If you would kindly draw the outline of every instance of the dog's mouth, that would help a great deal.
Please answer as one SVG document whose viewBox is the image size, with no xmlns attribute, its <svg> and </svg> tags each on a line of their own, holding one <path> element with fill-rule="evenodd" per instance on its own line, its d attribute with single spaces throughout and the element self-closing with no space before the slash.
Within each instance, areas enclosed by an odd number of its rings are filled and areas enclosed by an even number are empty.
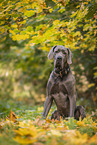
<svg viewBox="0 0 97 145">
<path fill-rule="evenodd" d="M 62 67 L 62 64 L 58 61 L 57 60 L 55 68 L 58 69 L 60 69 L 61 71 Z"/>
</svg>

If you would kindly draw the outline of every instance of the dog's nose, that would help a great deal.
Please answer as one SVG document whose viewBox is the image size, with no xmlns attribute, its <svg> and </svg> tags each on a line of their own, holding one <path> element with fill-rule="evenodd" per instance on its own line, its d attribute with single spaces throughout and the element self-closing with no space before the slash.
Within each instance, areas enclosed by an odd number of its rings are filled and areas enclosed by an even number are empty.
<svg viewBox="0 0 97 145">
<path fill-rule="evenodd" d="M 63 57 L 59 56 L 58 55 L 57 60 L 62 60 L 62 58 Z"/>
</svg>

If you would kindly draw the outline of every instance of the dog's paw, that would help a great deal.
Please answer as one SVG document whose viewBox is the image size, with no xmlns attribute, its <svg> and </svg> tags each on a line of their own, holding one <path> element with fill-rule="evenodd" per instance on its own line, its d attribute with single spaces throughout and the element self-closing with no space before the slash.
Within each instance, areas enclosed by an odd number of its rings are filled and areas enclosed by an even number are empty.
<svg viewBox="0 0 97 145">
<path fill-rule="evenodd" d="M 74 116 L 76 120 L 79 120 L 80 116 L 82 120 L 83 119 L 87 116 L 86 115 L 85 110 L 83 106 L 77 106 L 75 110 Z"/>
<path fill-rule="evenodd" d="M 51 117 L 51 121 L 52 119 L 56 120 L 54 119 L 59 120 L 60 120 L 61 116 L 62 117 L 59 112 L 60 111 L 56 110 L 52 113 Z"/>
</svg>

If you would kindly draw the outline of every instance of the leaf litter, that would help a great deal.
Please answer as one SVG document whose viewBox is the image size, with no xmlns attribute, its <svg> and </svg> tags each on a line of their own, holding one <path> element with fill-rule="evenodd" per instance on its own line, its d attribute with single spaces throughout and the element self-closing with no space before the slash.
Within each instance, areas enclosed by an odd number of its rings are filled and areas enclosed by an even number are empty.
<svg viewBox="0 0 97 145">
<path fill-rule="evenodd" d="M 11 111 L 8 117 L 5 118 L 7 119 L 1 119 L 0 126 L 0 137 L 2 137 L 5 131 L 5 134 L 11 130 L 13 135 L 12 140 L 18 143 L 18 144 L 27 145 L 33 144 L 34 145 L 60 145 L 58 144 L 62 145 L 66 144 L 67 145 L 96 145 L 97 143 L 97 119 L 93 120 L 91 116 L 87 116 L 86 118 L 81 121 L 81 118 L 79 121 L 72 119 L 74 118 L 69 118 L 65 120 L 63 120 L 61 119 L 60 121 L 56 120 L 51 120 L 47 118 L 48 119 L 42 119 L 41 116 L 37 115 L 33 120 L 28 119 L 24 120 L 20 120 L 18 119 L 22 117 L 18 117 L 11 109 Z"/>
</svg>

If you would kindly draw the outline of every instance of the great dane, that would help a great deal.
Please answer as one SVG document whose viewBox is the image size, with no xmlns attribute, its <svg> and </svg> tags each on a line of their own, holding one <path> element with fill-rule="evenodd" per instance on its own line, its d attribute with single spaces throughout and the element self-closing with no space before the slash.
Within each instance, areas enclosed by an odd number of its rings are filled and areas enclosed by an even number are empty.
<svg viewBox="0 0 97 145">
<path fill-rule="evenodd" d="M 67 117 L 73 117 L 78 120 L 79 120 L 80 115 L 82 119 L 86 116 L 85 111 L 83 107 L 84 106 L 76 106 L 76 101 L 77 95 L 75 85 L 75 79 L 72 73 L 70 67 L 71 62 L 72 64 L 71 57 L 71 52 L 69 48 L 65 48 L 64 46 L 58 45 L 57 47 L 57 45 L 53 47 L 52 48 L 49 53 L 48 56 L 49 59 L 53 59 L 54 57 L 54 69 L 51 74 L 47 84 L 47 97 L 45 102 L 44 105 L 43 117 L 46 118 L 52 105 L 53 99 L 57 107 L 57 110 L 54 111 L 51 116 L 51 119 L 55 119 L 60 120 L 60 117 L 64 118 Z"/>
</svg>

